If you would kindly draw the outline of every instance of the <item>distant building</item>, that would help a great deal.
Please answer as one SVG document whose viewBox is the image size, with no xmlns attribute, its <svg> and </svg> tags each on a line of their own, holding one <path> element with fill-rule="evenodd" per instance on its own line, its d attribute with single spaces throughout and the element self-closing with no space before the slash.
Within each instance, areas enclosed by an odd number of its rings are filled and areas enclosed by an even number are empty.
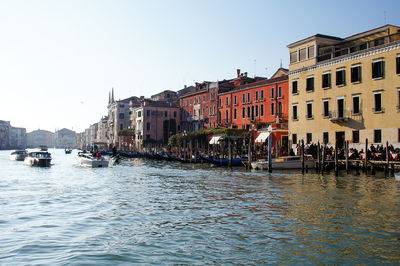
<svg viewBox="0 0 400 266">
<path fill-rule="evenodd" d="M 103 116 L 98 123 L 97 141 L 107 143 L 108 137 L 108 116 Z"/>
<path fill-rule="evenodd" d="M 55 144 L 56 148 L 63 148 L 68 147 L 72 148 L 76 147 L 77 143 L 76 142 L 76 132 L 65 128 L 62 129 L 55 132 Z"/>
<path fill-rule="evenodd" d="M 40 146 L 41 145 L 45 145 L 49 147 L 54 147 L 55 145 L 55 134 L 52 132 L 45 130 L 41 130 L 39 129 L 34 131 L 27 133 L 27 147 L 30 148 L 36 148 Z"/>
<path fill-rule="evenodd" d="M 27 142 L 26 144 L 27 138 L 26 129 L 24 128 L 15 127 L 11 127 L 10 142 L 10 148 L 13 149 L 25 149 L 27 144 Z"/>
<path fill-rule="evenodd" d="M 6 121 L 0 120 L 0 149 L 10 149 L 10 143 L 11 125 L 9 121 Z"/>
</svg>

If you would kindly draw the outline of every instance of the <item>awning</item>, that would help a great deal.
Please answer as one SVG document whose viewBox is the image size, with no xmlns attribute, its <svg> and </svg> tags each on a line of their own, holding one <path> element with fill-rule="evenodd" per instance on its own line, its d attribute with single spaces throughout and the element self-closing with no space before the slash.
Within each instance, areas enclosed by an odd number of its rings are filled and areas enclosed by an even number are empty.
<svg viewBox="0 0 400 266">
<path fill-rule="evenodd" d="M 213 136 L 209 143 L 209 144 L 213 145 L 214 144 L 218 144 L 219 139 L 223 136 Z"/>
<path fill-rule="evenodd" d="M 256 138 L 255 142 L 258 143 L 264 143 L 266 139 L 267 139 L 270 134 L 270 132 L 261 132 L 259 136 Z"/>
</svg>

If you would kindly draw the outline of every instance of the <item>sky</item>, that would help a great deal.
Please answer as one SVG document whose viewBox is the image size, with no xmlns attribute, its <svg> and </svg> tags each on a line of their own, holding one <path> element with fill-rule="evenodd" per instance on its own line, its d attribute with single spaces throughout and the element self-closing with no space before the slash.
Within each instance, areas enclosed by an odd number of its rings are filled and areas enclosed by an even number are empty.
<svg viewBox="0 0 400 266">
<path fill-rule="evenodd" d="M 400 26 L 400 1 L 357 1 L 297 1 L 181 0 L 145 0 L 141 1 L 108 0 L 48 0 L 0 0 L 0 120 L 11 121 L 12 126 L 26 128 L 28 132 L 38 129 L 53 130 L 68 128 L 80 132 L 106 115 L 109 91 L 114 88 L 116 100 L 136 96 L 150 96 L 167 89 L 176 91 L 197 82 L 222 80 L 235 77 L 237 68 L 252 75 L 269 77 L 281 66 L 288 68 L 288 44 L 319 33 L 339 37 L 345 37 L 387 24 Z"/>
</svg>

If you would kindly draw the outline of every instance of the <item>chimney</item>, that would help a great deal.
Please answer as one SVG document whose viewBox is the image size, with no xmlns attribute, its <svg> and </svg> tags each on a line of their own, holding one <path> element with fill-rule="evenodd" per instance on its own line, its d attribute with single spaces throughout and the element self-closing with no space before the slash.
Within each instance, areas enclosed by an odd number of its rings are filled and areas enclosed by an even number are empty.
<svg viewBox="0 0 400 266">
<path fill-rule="evenodd" d="M 244 75 L 246 78 L 248 73 L 246 71 L 245 73 L 244 71 Z"/>
<path fill-rule="evenodd" d="M 237 77 L 241 76 L 240 75 L 240 69 L 237 69 Z"/>
</svg>

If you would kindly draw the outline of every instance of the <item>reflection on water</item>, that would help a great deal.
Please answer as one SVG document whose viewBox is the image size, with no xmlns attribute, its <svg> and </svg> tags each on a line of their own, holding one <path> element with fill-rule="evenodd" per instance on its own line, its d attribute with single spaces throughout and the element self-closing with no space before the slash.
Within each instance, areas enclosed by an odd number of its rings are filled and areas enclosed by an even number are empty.
<svg viewBox="0 0 400 266">
<path fill-rule="evenodd" d="M 0 151 L 0 203 L 1 215 L 0 264 L 90 264 L 155 263 L 159 264 L 228 263 L 242 264 L 251 263 L 334 263 L 362 263 L 366 264 L 383 263 L 395 264 L 400 262 L 400 202 L 399 195 L 400 183 L 395 180 L 362 175 L 356 176 L 342 176 L 288 173 L 247 172 L 239 168 L 233 170 L 205 165 L 194 165 L 136 159 L 123 161 L 120 165 L 102 169 L 88 169 L 75 166 L 74 155 L 65 155 L 63 150 L 51 150 L 54 165 L 49 168 L 36 168 L 8 160 L 9 152 Z"/>
</svg>

